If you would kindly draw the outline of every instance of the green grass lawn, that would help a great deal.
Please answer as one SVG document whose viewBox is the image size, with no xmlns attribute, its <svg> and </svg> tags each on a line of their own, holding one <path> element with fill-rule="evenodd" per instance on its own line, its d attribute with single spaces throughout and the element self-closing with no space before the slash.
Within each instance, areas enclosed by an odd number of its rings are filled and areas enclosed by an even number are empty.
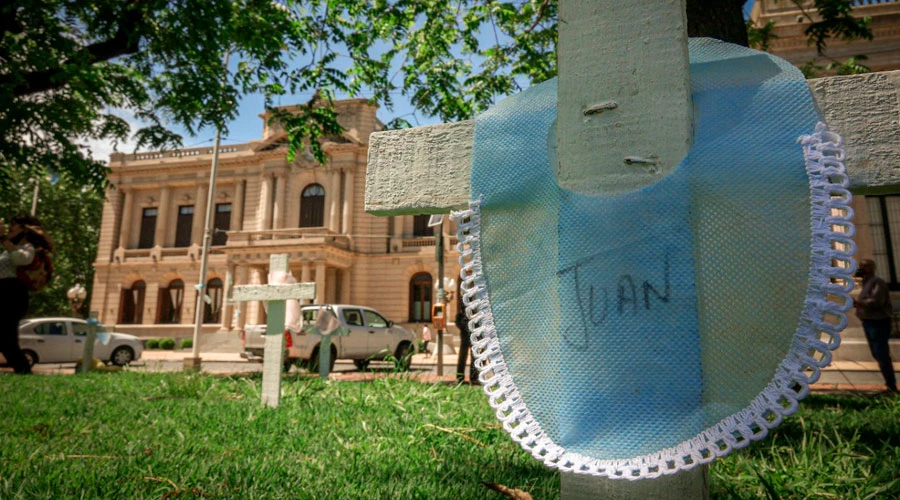
<svg viewBox="0 0 900 500">
<path fill-rule="evenodd" d="M 0 376 L 0 498 L 145 498 L 438 499 L 502 499 L 500 495 L 483 487 L 483 482 L 495 482 L 530 492 L 536 500 L 559 497 L 559 474 L 540 465 L 502 431 L 479 387 L 426 384 L 401 378 L 385 378 L 370 382 L 325 382 L 313 377 L 289 377 L 284 380 L 281 406 L 275 410 L 259 405 L 260 378 L 125 372 L 82 376 Z M 895 398 L 813 397 L 771 437 L 711 466 L 711 495 L 715 498 L 900 498 L 898 475 L 900 468 L 900 402 Z"/>
</svg>

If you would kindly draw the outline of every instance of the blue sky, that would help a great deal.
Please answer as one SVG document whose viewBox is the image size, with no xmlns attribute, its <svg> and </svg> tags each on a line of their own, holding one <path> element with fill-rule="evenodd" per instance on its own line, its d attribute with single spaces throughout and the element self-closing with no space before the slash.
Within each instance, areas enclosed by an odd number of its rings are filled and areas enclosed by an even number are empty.
<svg viewBox="0 0 900 500">
<path fill-rule="evenodd" d="M 244 143 L 260 139 L 262 135 L 263 123 L 259 116 L 264 110 L 264 102 L 261 95 L 247 95 L 242 98 L 239 107 L 239 115 L 237 119 L 229 123 L 227 136 L 223 137 L 222 144 L 231 144 Z M 384 108 L 379 109 L 378 117 L 381 121 L 386 123 L 394 118 L 402 116 L 415 126 L 439 123 L 439 119 L 415 113 L 413 108 L 407 99 L 397 93 L 394 97 L 394 107 L 392 111 Z M 183 129 L 175 127 L 175 131 L 183 135 L 183 147 L 187 148 L 212 145 L 215 134 L 215 130 L 211 128 L 201 130 L 196 136 L 187 136 Z M 108 142 L 92 141 L 90 144 L 95 158 L 107 160 L 109 155 L 112 151 L 112 147 Z M 310 94 L 298 94 L 293 96 L 285 96 L 275 104 L 286 105 L 304 102 L 310 98 Z M 754 0 L 748 0 L 744 6 L 744 15 L 748 18 Z M 132 153 L 133 144 L 119 145 L 119 152 Z M 232 69 L 237 66 L 237 61 L 232 61 Z"/>
</svg>

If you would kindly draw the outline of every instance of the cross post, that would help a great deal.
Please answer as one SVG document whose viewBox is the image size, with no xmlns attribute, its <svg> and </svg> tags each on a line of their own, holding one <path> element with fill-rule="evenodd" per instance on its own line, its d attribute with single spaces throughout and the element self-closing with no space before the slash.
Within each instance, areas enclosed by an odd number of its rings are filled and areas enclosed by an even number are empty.
<svg viewBox="0 0 900 500">
<path fill-rule="evenodd" d="M 691 141 L 692 109 L 684 0 L 559 0 L 559 68 L 557 135 L 558 162 L 556 166 L 560 186 L 585 193 L 607 192 L 624 193 L 650 185 L 676 168 L 689 150 Z M 469 187 L 474 121 L 371 134 L 366 183 L 366 211 L 376 215 L 432 214 L 467 208 L 470 198 Z M 561 473 L 561 497 L 565 499 L 610 498 L 708 498 L 706 466 L 677 474 L 647 481 L 624 481 Z"/>
<path fill-rule="evenodd" d="M 339 321 L 330 308 L 320 307 L 315 323 L 304 327 L 305 332 L 306 331 L 320 336 L 319 357 L 319 374 L 321 379 L 327 379 L 330 371 L 332 335 L 344 336 L 349 335 L 350 331 L 346 327 L 342 327 Z"/>
<path fill-rule="evenodd" d="M 91 311 L 87 323 L 87 330 L 83 346 L 82 361 L 79 370 L 82 373 L 88 373 L 91 369 L 93 362 L 94 345 L 97 337 L 98 315 L 97 311 Z"/>
<path fill-rule="evenodd" d="M 315 295 L 315 283 L 296 283 L 279 285 L 246 285 L 233 287 L 232 302 L 263 301 L 268 303 L 267 325 L 265 339 L 263 372 L 262 403 L 270 407 L 277 407 L 280 402 L 280 390 L 283 361 L 286 300 L 314 299 Z M 270 256 L 269 273 L 289 272 L 288 254 L 275 254 Z"/>
</svg>

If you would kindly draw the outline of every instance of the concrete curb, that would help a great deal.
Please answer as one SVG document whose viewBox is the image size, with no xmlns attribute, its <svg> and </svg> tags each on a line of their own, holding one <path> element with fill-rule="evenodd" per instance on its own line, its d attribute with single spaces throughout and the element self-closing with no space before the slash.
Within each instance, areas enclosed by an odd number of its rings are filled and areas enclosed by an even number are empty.
<svg viewBox="0 0 900 500">
<path fill-rule="evenodd" d="M 146 349 L 142 354 L 141 359 L 137 362 L 162 361 L 182 361 L 183 359 L 191 357 L 191 351 L 180 351 L 156 350 L 147 351 Z M 212 362 L 217 363 L 238 363 L 247 362 L 239 353 L 233 352 L 229 353 L 209 352 L 198 353 L 202 363 Z M 412 356 L 411 365 L 437 365 L 437 355 L 426 356 L 425 354 L 416 354 Z M 455 368 L 457 360 L 457 354 L 445 354 L 443 357 L 445 367 L 451 366 Z"/>
</svg>

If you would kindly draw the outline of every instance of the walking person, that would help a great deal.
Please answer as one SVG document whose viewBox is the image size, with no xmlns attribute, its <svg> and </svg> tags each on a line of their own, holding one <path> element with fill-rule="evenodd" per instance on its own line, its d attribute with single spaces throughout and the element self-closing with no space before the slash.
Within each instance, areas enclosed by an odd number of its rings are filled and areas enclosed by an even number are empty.
<svg viewBox="0 0 900 500">
<path fill-rule="evenodd" d="M 892 327 L 892 316 L 893 312 L 891 299 L 887 285 L 884 280 L 874 274 L 876 267 L 873 260 L 865 259 L 860 261 L 856 276 L 862 278 L 862 289 L 858 297 L 854 302 L 857 317 L 861 320 L 872 356 L 876 359 L 889 392 L 894 394 L 898 393 L 889 344 L 889 339 Z"/>
<path fill-rule="evenodd" d="M 422 332 L 423 346 L 423 350 L 427 359 L 432 355 L 428 349 L 428 345 L 430 341 L 431 343 L 432 337 L 431 332 L 427 324 L 424 324 Z"/>
<path fill-rule="evenodd" d="M 460 332 L 460 347 L 458 355 L 456 374 L 457 382 L 462 384 L 465 380 L 465 368 L 471 356 L 471 362 L 469 370 L 469 380 L 470 384 L 478 385 L 480 383 L 478 379 L 478 372 L 475 365 L 474 355 L 471 350 L 471 334 L 468 324 L 468 320 L 462 300 L 458 300 L 457 305 L 457 313 L 455 319 L 455 323 Z"/>
<path fill-rule="evenodd" d="M 12 218 L 8 228 L 4 222 L 0 221 L 0 281 L 0 351 L 16 374 L 31 374 L 31 366 L 19 346 L 18 333 L 18 323 L 28 312 L 29 292 L 25 283 L 17 278 L 17 268 L 31 264 L 35 257 L 36 251 L 52 252 L 52 244 L 44 232 L 38 219 L 32 216 L 22 214 Z"/>
</svg>

